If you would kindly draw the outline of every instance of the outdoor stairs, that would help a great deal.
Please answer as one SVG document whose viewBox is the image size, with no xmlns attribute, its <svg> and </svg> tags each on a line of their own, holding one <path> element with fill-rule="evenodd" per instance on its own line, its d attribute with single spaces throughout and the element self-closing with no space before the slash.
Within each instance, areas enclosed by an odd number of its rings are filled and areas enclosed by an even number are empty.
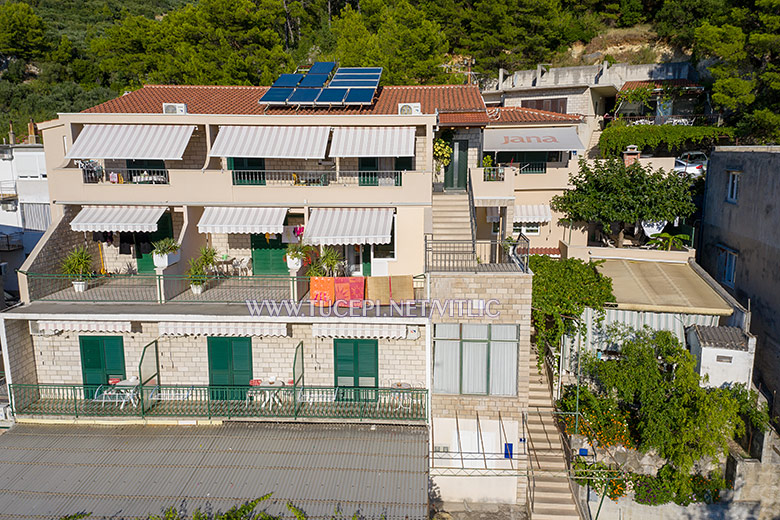
<svg viewBox="0 0 780 520">
<path fill-rule="evenodd" d="M 601 154 L 598 145 L 602 130 L 594 130 L 591 135 L 591 137 L 588 146 L 586 155 L 588 159 L 597 159 L 601 158 Z"/>
<path fill-rule="evenodd" d="M 463 240 L 472 241 L 471 220 L 468 195 L 465 191 L 456 193 L 434 193 L 432 202 L 433 240 Z"/>
<path fill-rule="evenodd" d="M 530 462 L 533 467 L 535 484 L 533 496 L 533 509 L 529 520 L 579 520 L 579 514 L 573 498 L 566 473 L 567 469 L 564 451 L 553 413 L 553 404 L 545 375 L 538 373 L 536 356 L 532 355 L 530 363 L 528 426 L 528 443 L 530 451 Z"/>
</svg>

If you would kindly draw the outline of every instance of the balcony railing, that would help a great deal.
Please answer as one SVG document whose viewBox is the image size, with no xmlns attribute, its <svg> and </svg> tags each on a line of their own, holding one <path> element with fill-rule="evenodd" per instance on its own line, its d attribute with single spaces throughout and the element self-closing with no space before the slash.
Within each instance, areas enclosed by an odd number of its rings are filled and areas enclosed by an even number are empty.
<svg viewBox="0 0 780 520">
<path fill-rule="evenodd" d="M 645 115 L 626 115 L 618 114 L 614 120 L 624 122 L 628 125 L 660 125 L 697 126 L 714 125 L 718 124 L 719 118 L 719 114 L 688 114 L 666 115 L 647 114 Z"/>
<path fill-rule="evenodd" d="M 341 185 L 376 186 L 402 186 L 403 171 L 338 171 L 332 170 L 322 171 L 242 170 L 231 170 L 233 185 L 240 186 L 248 185 L 253 186 L 318 186 Z"/>
<path fill-rule="evenodd" d="M 547 162 L 530 162 L 528 163 L 519 163 L 515 165 L 519 174 L 545 174 L 547 171 Z"/>
<path fill-rule="evenodd" d="M 15 232 L 7 234 L 4 233 L 0 233 L 0 251 L 11 251 L 23 248 L 23 242 L 22 240 L 23 236 L 23 232 Z"/>
<path fill-rule="evenodd" d="M 505 167 L 485 167 L 483 170 L 483 181 L 488 182 L 500 182 L 505 180 Z"/>
<path fill-rule="evenodd" d="M 295 386 L 271 387 L 193 385 L 139 385 L 135 387 L 123 387 L 119 393 L 110 385 L 10 384 L 9 388 L 12 407 L 16 415 L 87 417 L 131 417 L 272 418 L 306 418 L 372 420 L 426 421 L 428 397 L 426 389 L 361 388 Z"/>
<path fill-rule="evenodd" d="M 88 184 L 108 183 L 115 184 L 169 184 L 169 175 L 167 169 L 130 169 L 114 168 L 104 169 L 100 167 L 96 168 L 82 168 L 83 183 Z"/>
<path fill-rule="evenodd" d="M 527 272 L 529 244 L 528 239 L 521 234 L 517 242 L 493 240 L 436 240 L 426 237 L 425 250 L 426 248 L 425 262 L 426 272 L 510 272 L 514 271 Z"/>
</svg>

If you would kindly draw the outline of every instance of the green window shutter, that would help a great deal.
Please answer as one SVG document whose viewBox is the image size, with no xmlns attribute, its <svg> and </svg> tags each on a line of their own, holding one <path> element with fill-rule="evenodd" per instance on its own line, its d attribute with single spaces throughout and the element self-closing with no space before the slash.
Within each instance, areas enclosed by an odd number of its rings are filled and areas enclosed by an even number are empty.
<svg viewBox="0 0 780 520">
<path fill-rule="evenodd" d="M 229 338 L 215 337 L 210 337 L 207 339 L 208 347 L 209 375 L 209 384 L 219 386 L 232 384 L 231 369 L 231 355 L 230 342 Z"/>
<path fill-rule="evenodd" d="M 235 159 L 231 157 L 228 157 L 227 160 L 227 166 L 228 170 L 234 170 L 236 169 L 235 164 Z"/>
<path fill-rule="evenodd" d="M 104 337 L 102 339 L 104 354 L 105 369 L 108 376 L 118 376 L 125 380 L 126 377 L 124 351 L 123 348 L 123 337 Z"/>
<path fill-rule="evenodd" d="M 245 337 L 239 338 L 230 338 L 231 342 L 232 358 L 232 385 L 247 386 L 252 378 L 252 365 L 251 342 L 251 338 Z"/>
<path fill-rule="evenodd" d="M 355 340 L 334 339 L 334 346 L 335 368 L 334 372 L 335 378 L 335 385 L 338 387 L 352 387 L 356 386 L 355 373 Z"/>
<path fill-rule="evenodd" d="M 371 245 L 365 243 L 362 247 L 362 260 L 362 276 L 371 276 Z"/>
<path fill-rule="evenodd" d="M 357 340 L 357 386 L 364 387 L 374 388 L 378 387 L 378 340 Z"/>
<path fill-rule="evenodd" d="M 79 336 L 81 354 L 82 374 L 83 383 L 86 385 L 99 385 L 108 383 L 104 367 L 102 347 L 102 343 L 99 337 Z"/>
</svg>

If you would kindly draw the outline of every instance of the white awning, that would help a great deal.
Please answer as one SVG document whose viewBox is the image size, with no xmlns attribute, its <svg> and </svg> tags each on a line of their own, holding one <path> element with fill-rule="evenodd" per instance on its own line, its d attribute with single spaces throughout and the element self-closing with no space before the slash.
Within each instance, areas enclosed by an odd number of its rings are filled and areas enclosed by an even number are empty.
<svg viewBox="0 0 780 520">
<path fill-rule="evenodd" d="M 523 152 L 546 151 L 576 151 L 585 149 L 574 127 L 545 127 L 543 128 L 488 128 L 484 130 L 483 150 L 488 151 L 514 151 Z"/>
<path fill-rule="evenodd" d="M 329 157 L 410 157 L 415 155 L 415 127 L 335 127 Z"/>
<path fill-rule="evenodd" d="M 65 321 L 58 320 L 52 321 L 40 320 L 37 322 L 39 331 L 49 333 L 62 332 L 108 332 L 112 333 L 121 332 L 131 332 L 131 321 Z"/>
<path fill-rule="evenodd" d="M 198 225 L 199 233 L 251 233 L 255 234 L 274 233 L 282 233 L 284 229 L 284 220 L 287 213 L 287 208 L 245 207 L 206 207 Z"/>
<path fill-rule="evenodd" d="M 212 336 L 287 336 L 287 325 L 284 323 L 256 323 L 252 322 L 240 323 L 206 322 L 159 322 L 159 334 L 171 336 L 195 336 L 199 335 Z"/>
<path fill-rule="evenodd" d="M 514 205 L 515 199 L 514 197 L 474 197 L 474 207 L 506 207 Z"/>
<path fill-rule="evenodd" d="M 406 338 L 407 332 L 406 325 L 400 324 L 370 324 L 348 323 L 318 324 L 314 323 L 312 327 L 313 336 L 318 337 L 361 338 L 382 338 L 399 339 Z"/>
<path fill-rule="evenodd" d="M 496 207 L 487 207 L 486 210 L 486 221 L 490 223 L 496 223 L 500 221 L 500 208 Z"/>
<path fill-rule="evenodd" d="M 166 207 L 138 206 L 85 206 L 70 223 L 71 229 L 75 231 L 93 232 L 97 231 L 142 232 L 152 232 L 157 231 L 157 222 L 165 211 Z"/>
<path fill-rule="evenodd" d="M 520 223 L 543 223 L 550 222 L 552 218 L 551 210 L 549 205 L 516 205 L 514 208 L 514 216 L 513 221 Z"/>
<path fill-rule="evenodd" d="M 82 129 L 65 158 L 72 159 L 136 159 L 159 160 L 181 160 L 195 127 L 194 125 L 88 125 Z"/>
<path fill-rule="evenodd" d="M 312 210 L 304 235 L 304 242 L 315 245 L 370 244 L 387 244 L 391 242 L 391 238 L 393 219 L 393 208 L 340 208 L 326 209 L 318 208 Z"/>
<path fill-rule="evenodd" d="M 219 132 L 212 146 L 210 156 L 218 157 L 323 159 L 325 155 L 330 131 L 330 126 L 220 126 Z"/>
</svg>

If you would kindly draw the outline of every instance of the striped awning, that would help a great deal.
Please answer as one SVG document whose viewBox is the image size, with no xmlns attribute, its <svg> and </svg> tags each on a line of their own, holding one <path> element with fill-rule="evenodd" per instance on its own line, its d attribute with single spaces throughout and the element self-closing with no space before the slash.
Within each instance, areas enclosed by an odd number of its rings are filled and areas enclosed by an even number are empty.
<svg viewBox="0 0 780 520">
<path fill-rule="evenodd" d="M 515 205 L 514 210 L 514 217 L 512 221 L 522 223 L 543 223 L 550 222 L 552 219 L 551 210 L 549 205 L 537 204 L 539 205 Z"/>
<path fill-rule="evenodd" d="M 131 332 L 131 321 L 91 321 L 87 320 L 79 321 L 51 320 L 40 320 L 37 322 L 39 331 L 51 333 L 60 332 L 108 332 L 112 333 L 121 332 Z"/>
<path fill-rule="evenodd" d="M 196 336 L 200 335 L 211 336 L 288 336 L 287 325 L 280 322 L 276 323 L 233 322 L 235 323 L 223 322 L 159 322 L 159 334 L 170 336 Z"/>
<path fill-rule="evenodd" d="M 330 126 L 220 126 L 219 132 L 213 144 L 210 155 L 216 157 L 324 159 L 330 131 Z"/>
<path fill-rule="evenodd" d="M 85 206 L 70 223 L 71 229 L 75 231 L 94 232 L 98 231 L 131 232 L 152 232 L 157 231 L 157 222 L 166 210 L 166 207 L 140 206 Z"/>
<path fill-rule="evenodd" d="M 372 244 L 387 244 L 391 242 L 392 235 L 393 214 L 394 210 L 390 208 L 330 208 L 326 209 L 318 208 L 312 210 L 304 235 L 304 242 L 315 245 Z"/>
<path fill-rule="evenodd" d="M 406 338 L 407 332 L 407 327 L 403 324 L 371 324 L 349 323 L 316 323 L 312 325 L 313 337 L 361 338 L 382 338 L 399 339 Z"/>
<path fill-rule="evenodd" d="M 474 207 L 506 207 L 514 205 L 515 200 L 514 197 L 474 197 Z"/>
<path fill-rule="evenodd" d="M 250 233 L 254 234 L 275 233 L 282 233 L 287 212 L 287 208 L 245 207 L 206 207 L 198 225 L 199 233 Z"/>
<path fill-rule="evenodd" d="M 410 157 L 415 155 L 415 127 L 335 127 L 329 157 Z"/>
<path fill-rule="evenodd" d="M 192 134 L 196 127 L 192 125 L 91 125 L 87 124 L 82 129 L 65 158 L 72 159 L 135 159 L 158 160 L 181 160 Z"/>
</svg>

